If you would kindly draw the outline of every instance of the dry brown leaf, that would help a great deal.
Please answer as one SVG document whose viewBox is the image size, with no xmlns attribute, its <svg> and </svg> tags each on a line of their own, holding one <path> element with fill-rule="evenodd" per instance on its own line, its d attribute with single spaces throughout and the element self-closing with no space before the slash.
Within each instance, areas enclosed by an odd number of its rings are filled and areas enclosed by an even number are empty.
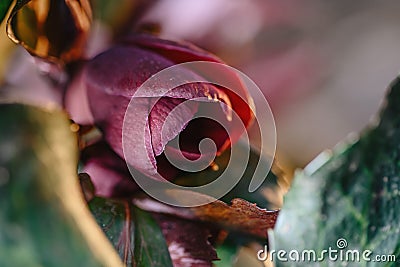
<svg viewBox="0 0 400 267">
<path fill-rule="evenodd" d="M 267 230 L 274 227 L 279 211 L 279 210 L 268 211 L 255 206 L 257 205 L 241 199 L 233 199 L 231 205 L 229 205 L 219 200 L 213 199 L 209 196 L 191 191 L 171 190 L 165 193 L 170 197 L 178 197 L 183 206 L 189 204 L 195 200 L 202 199 L 208 199 L 214 201 L 203 206 L 193 207 L 177 207 L 168 205 L 146 197 L 133 199 L 133 203 L 142 209 L 158 213 L 168 214 L 187 219 L 213 223 L 223 228 L 238 231 L 263 238 L 267 238 Z"/>
<path fill-rule="evenodd" d="M 10 39 L 16 43 L 21 45 L 29 52 L 33 55 L 51 61 L 60 62 L 69 62 L 77 59 L 81 57 L 82 53 L 90 27 L 92 18 L 92 13 L 89 0 L 18 0 L 7 22 L 7 33 Z"/>
</svg>

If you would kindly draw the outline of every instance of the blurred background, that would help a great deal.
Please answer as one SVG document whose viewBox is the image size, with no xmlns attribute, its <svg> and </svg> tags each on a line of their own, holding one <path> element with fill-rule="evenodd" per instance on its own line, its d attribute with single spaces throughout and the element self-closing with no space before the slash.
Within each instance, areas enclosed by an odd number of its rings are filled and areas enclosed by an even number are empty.
<svg viewBox="0 0 400 267">
<path fill-rule="evenodd" d="M 244 72 L 259 85 L 269 102 L 276 120 L 278 142 L 277 149 L 277 158 L 290 177 L 295 168 L 302 167 L 322 151 L 333 146 L 352 132 L 358 132 L 366 126 L 378 109 L 387 87 L 400 70 L 400 54 L 397 47 L 400 42 L 400 2 L 392 0 L 384 1 L 333 1 L 311 0 L 304 1 L 288 0 L 275 1 L 257 0 L 173 0 L 143 1 L 125 0 L 105 1 L 93 0 L 95 18 L 85 54 L 90 57 L 107 47 L 122 32 L 141 30 L 157 31 L 162 37 L 173 39 L 184 39 L 216 54 L 229 64 Z M 0 30 L 0 79 L 2 83 L 0 97 L 27 99 L 38 104 L 60 103 L 62 96 L 42 77 L 34 64 L 34 60 L 21 48 L 14 45 L 5 35 L 4 21 Z M 26 92 L 27 87 L 36 89 Z"/>
<path fill-rule="evenodd" d="M 242 71 L 257 83 L 269 102 L 276 120 L 278 144 L 276 157 L 290 180 L 295 168 L 302 168 L 322 151 L 332 147 L 351 133 L 358 133 L 374 120 L 389 83 L 398 75 L 400 68 L 400 55 L 398 48 L 400 41 L 400 2 L 395 0 L 377 1 L 360 0 L 346 1 L 307 0 L 303 1 L 291 0 L 151 0 L 92 0 L 94 19 L 88 42 L 85 49 L 85 57 L 90 58 L 106 48 L 123 33 L 140 30 L 156 32 L 162 37 L 170 39 L 184 39 L 216 54 L 229 64 Z M 46 65 L 38 69 L 34 59 L 22 48 L 13 44 L 6 36 L 5 21 L 0 28 L 0 100 L 15 100 L 41 105 L 62 105 L 62 93 L 55 82 L 45 78 Z M 254 259 L 254 253 L 245 251 L 238 261 L 238 266 L 257 266 L 261 263 Z M 68 77 L 57 75 L 62 80 Z"/>
<path fill-rule="evenodd" d="M 202 47 L 215 53 L 253 79 L 263 91 L 272 108 L 276 121 L 278 142 L 277 149 L 277 160 L 289 170 L 305 165 L 323 150 L 332 147 L 352 132 L 358 132 L 366 126 L 377 111 L 388 85 L 400 71 L 400 54 L 397 47 L 400 42 L 400 3 L 396 1 L 330 1 L 314 0 L 306 1 L 286 0 L 282 1 L 246 0 L 233 1 L 229 0 L 164 0 L 159 2 L 142 18 L 144 22 L 160 23 L 161 27 L 161 35 L 165 37 L 190 40 Z"/>
</svg>

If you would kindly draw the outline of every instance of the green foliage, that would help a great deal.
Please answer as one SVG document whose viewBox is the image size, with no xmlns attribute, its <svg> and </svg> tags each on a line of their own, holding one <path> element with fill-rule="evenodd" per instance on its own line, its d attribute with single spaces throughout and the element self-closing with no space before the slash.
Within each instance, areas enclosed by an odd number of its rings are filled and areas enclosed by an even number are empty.
<svg viewBox="0 0 400 267">
<path fill-rule="evenodd" d="M 160 228 L 150 214 L 135 207 L 126 200 L 114 200 L 99 198 L 95 198 L 89 202 L 89 206 L 98 223 L 101 227 L 118 252 L 124 263 L 128 266 L 136 266 L 140 267 L 153 266 L 163 266 L 167 267 L 172 265 L 167 246 Z"/>
<path fill-rule="evenodd" d="M 345 238 L 348 243 L 345 250 L 373 250 L 372 259 L 377 255 L 387 255 L 392 254 L 396 255 L 397 262 L 388 262 L 384 264 L 377 262 L 333 262 L 314 263 L 315 266 L 330 266 L 334 264 L 344 266 L 399 266 L 400 256 L 400 108 L 400 78 L 393 83 L 386 105 L 381 114 L 380 121 L 378 125 L 362 134 L 359 140 L 351 144 L 343 145 L 334 150 L 333 155 L 319 168 L 313 172 L 305 170 L 296 175 L 293 186 L 285 198 L 284 206 L 278 219 L 274 234 L 276 246 L 274 249 L 294 250 L 313 249 L 319 252 L 330 247 L 337 249 L 336 241 L 340 238 Z M 303 263 L 295 262 L 289 263 L 280 262 L 277 266 L 313 266 L 311 262 Z M 316 159 L 312 164 L 319 164 Z"/>
<path fill-rule="evenodd" d="M 3 0 L 1 1 L 0 2 L 0 24 L 3 21 L 11 5 L 12 1 L 13 0 Z"/>
<path fill-rule="evenodd" d="M 93 252 L 89 244 L 77 223 L 75 214 L 71 214 L 71 206 L 78 211 L 85 207 L 81 197 L 75 173 L 77 158 L 76 140 L 69 128 L 69 121 L 66 115 L 60 112 L 49 113 L 38 109 L 21 105 L 7 105 L 0 105 L 0 222 L 0 266 L 107 266 Z M 85 214 L 80 214 L 81 223 L 86 223 Z M 93 222 L 89 227 L 97 225 Z"/>
<path fill-rule="evenodd" d="M 230 267 L 235 263 L 238 252 L 238 248 L 237 246 L 233 244 L 228 244 L 226 243 L 216 248 L 218 256 L 220 259 L 220 261 L 216 261 L 215 264 L 216 267 Z"/>
</svg>

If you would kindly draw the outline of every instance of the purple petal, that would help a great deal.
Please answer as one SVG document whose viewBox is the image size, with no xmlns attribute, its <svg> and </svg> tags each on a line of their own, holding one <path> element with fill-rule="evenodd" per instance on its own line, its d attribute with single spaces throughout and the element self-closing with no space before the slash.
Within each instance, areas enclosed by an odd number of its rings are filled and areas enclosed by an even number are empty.
<svg viewBox="0 0 400 267">
<path fill-rule="evenodd" d="M 91 111 L 89 106 L 87 92 L 86 88 L 83 81 L 83 71 L 79 70 L 70 84 L 69 84 L 64 97 L 64 105 L 72 120 L 76 123 L 83 125 L 94 125 L 94 119 Z"/>
<path fill-rule="evenodd" d="M 153 35 L 145 34 L 137 34 L 133 35 L 129 35 L 121 42 L 125 44 L 134 45 L 146 49 L 157 52 L 157 54 L 161 55 L 176 63 L 181 63 L 193 61 L 203 61 L 216 62 L 223 63 L 221 59 L 214 55 L 188 42 L 181 41 L 177 42 L 170 40 L 161 39 Z"/>
<path fill-rule="evenodd" d="M 121 102 L 126 102 L 116 107 L 110 114 L 110 118 L 103 122 L 99 122 L 105 136 L 106 140 L 117 154 L 126 160 L 130 165 L 143 172 L 152 176 L 157 173 L 157 168 L 156 161 L 152 145 L 152 139 L 148 119 L 148 111 L 155 99 L 147 98 L 135 98 L 133 103 L 130 107 L 129 112 L 126 114 L 127 118 L 125 122 L 125 132 L 122 134 L 126 103 L 128 100 L 120 97 Z M 123 137 L 125 146 L 123 150 L 122 144 Z"/>
<path fill-rule="evenodd" d="M 155 84 L 145 92 L 147 97 L 135 97 L 131 106 L 125 122 L 126 131 L 124 136 L 126 159 L 130 165 L 151 176 L 155 175 L 157 171 L 157 164 L 156 157 L 162 153 L 167 142 L 176 137 L 186 126 L 197 110 L 197 103 L 190 101 L 183 103 L 185 99 L 190 99 L 200 97 L 208 99 L 215 99 L 230 105 L 229 99 L 223 92 L 213 85 L 201 83 L 193 83 L 180 86 L 168 92 L 154 105 L 158 97 L 163 95 L 163 88 L 168 88 L 169 84 L 164 82 L 163 84 Z M 124 157 L 124 152 L 122 148 L 122 130 L 125 113 L 131 98 L 135 93 L 140 85 L 152 75 L 163 69 L 173 65 L 174 63 L 152 52 L 133 47 L 117 46 L 97 56 L 86 66 L 84 80 L 88 93 L 90 106 L 96 123 L 102 130 L 108 143 L 120 157 Z M 188 70 L 180 75 L 199 79 L 198 75 Z M 177 111 L 170 112 L 178 105 Z M 149 110 L 154 106 L 149 116 Z M 168 116 L 167 124 L 164 122 Z"/>
<path fill-rule="evenodd" d="M 161 228 L 167 243 L 169 252 L 174 265 L 180 267 L 186 266 L 207 267 L 213 266 L 212 262 L 218 259 L 216 251 L 209 239 L 211 239 L 213 233 L 217 233 L 214 226 L 193 222 L 170 216 L 159 214 L 154 214 L 154 216 Z"/>
<path fill-rule="evenodd" d="M 211 62 L 224 63 L 223 61 L 214 55 L 187 42 L 176 42 L 174 41 L 161 39 L 149 34 L 137 34 L 135 35 L 131 35 L 124 39 L 123 43 L 134 45 L 157 52 L 157 54 L 164 56 L 175 63 L 179 63 L 195 61 L 207 61 Z M 249 126 L 253 120 L 254 115 L 250 108 L 252 101 L 247 91 L 245 86 L 235 73 L 228 71 L 225 69 L 218 73 L 218 75 L 223 75 L 222 80 L 229 84 L 228 89 L 219 86 L 218 89 L 226 94 L 229 99 L 229 104 L 226 102 L 238 114 L 245 126 Z M 209 74 L 212 78 L 214 73 L 202 73 L 206 78 Z"/>
<path fill-rule="evenodd" d="M 99 142 L 84 149 L 81 157 L 83 164 L 82 172 L 86 173 L 90 176 L 95 188 L 96 195 L 106 197 L 122 197 L 130 195 L 139 189 L 139 188 L 131 176 L 124 160 L 114 153 L 105 142 Z"/>
<path fill-rule="evenodd" d="M 166 144 L 177 136 L 186 126 L 196 112 L 198 107 L 198 103 L 193 101 L 184 101 L 180 99 L 166 98 L 161 98 L 156 104 L 151 111 L 149 120 L 153 149 L 156 156 L 159 156 L 164 150 Z M 168 116 L 168 120 L 166 120 Z"/>
</svg>

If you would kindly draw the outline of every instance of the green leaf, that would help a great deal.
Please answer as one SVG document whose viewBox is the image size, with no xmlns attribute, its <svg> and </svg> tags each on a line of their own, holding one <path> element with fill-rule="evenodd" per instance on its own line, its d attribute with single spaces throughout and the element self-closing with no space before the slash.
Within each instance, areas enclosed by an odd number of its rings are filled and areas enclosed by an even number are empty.
<svg viewBox="0 0 400 267">
<path fill-rule="evenodd" d="M 115 0 L 111 1 L 107 0 L 98 0 L 93 2 L 93 12 L 95 18 L 101 20 L 105 24 L 109 26 L 114 31 L 121 30 L 125 24 L 131 20 L 133 15 L 137 15 L 137 9 L 139 4 L 144 4 L 139 1 L 135 0 Z M 145 2 L 151 2 L 150 0 Z"/>
<path fill-rule="evenodd" d="M 218 257 L 221 259 L 213 264 L 217 267 L 229 267 L 234 266 L 234 264 L 236 260 L 238 252 L 238 248 L 237 246 L 233 244 L 229 244 L 225 242 L 224 244 L 218 247 L 217 246 L 217 251 Z"/>
<path fill-rule="evenodd" d="M 126 31 L 140 19 L 144 12 L 152 7 L 158 0 L 148 0 L 144 1 L 140 0 L 97 0 L 95 1 L 91 1 L 93 12 L 93 17 L 97 20 L 101 21 L 101 23 L 106 25 L 110 31 L 114 36 L 126 35 Z M 141 29 L 144 25 L 140 25 Z"/>
<path fill-rule="evenodd" d="M 133 266 L 134 261 L 133 258 L 134 241 L 135 235 L 134 236 L 133 214 L 132 207 L 128 201 L 120 201 L 101 198 L 95 198 L 89 202 L 89 207 L 96 220 L 117 251 L 120 257 L 127 266 Z"/>
<path fill-rule="evenodd" d="M 136 208 L 126 200 L 116 200 L 100 198 L 94 198 L 89 204 L 90 210 L 107 236 L 119 253 L 120 257 L 127 266 L 172 266 L 167 246 L 159 226 L 149 214 Z"/>
<path fill-rule="evenodd" d="M 163 267 L 172 266 L 172 262 L 170 257 L 166 243 L 160 228 L 156 222 L 151 216 L 150 214 L 135 207 L 135 254 L 136 266 L 141 267 L 153 266 L 156 267 Z"/>
<path fill-rule="evenodd" d="M 5 104 L 0 106 L 0 238 L 0 266 L 118 266 L 122 265 L 117 255 L 86 208 L 84 200 L 78 184 L 78 179 L 76 174 L 77 154 L 77 144 L 76 138 L 70 129 L 70 123 L 66 115 L 58 111 L 52 113 L 26 106 Z"/>
<path fill-rule="evenodd" d="M 5 17 L 10 7 L 13 0 L 4 0 L 0 1 L 0 25 L 1 23 Z"/>
<path fill-rule="evenodd" d="M 351 250 L 369 250 L 373 252 L 372 259 L 377 255 L 384 255 L 395 254 L 397 261 L 383 264 L 378 262 L 336 262 L 335 265 L 348 266 L 399 266 L 400 260 L 400 90 L 400 78 L 393 83 L 381 115 L 379 124 L 363 133 L 358 141 L 346 145 L 342 144 L 335 149 L 332 156 L 328 157 L 321 163 L 322 156 L 313 161 L 304 171 L 297 173 L 292 187 L 285 199 L 284 206 L 278 219 L 274 233 L 276 250 L 283 249 L 287 251 L 293 250 L 314 249 L 318 253 L 330 247 L 338 249 L 336 242 L 341 238 L 347 239 L 347 247 L 342 251 Z M 308 262 L 302 265 L 298 262 L 287 263 L 281 262 L 277 266 L 329 266 L 326 260 L 323 264 Z"/>
</svg>

